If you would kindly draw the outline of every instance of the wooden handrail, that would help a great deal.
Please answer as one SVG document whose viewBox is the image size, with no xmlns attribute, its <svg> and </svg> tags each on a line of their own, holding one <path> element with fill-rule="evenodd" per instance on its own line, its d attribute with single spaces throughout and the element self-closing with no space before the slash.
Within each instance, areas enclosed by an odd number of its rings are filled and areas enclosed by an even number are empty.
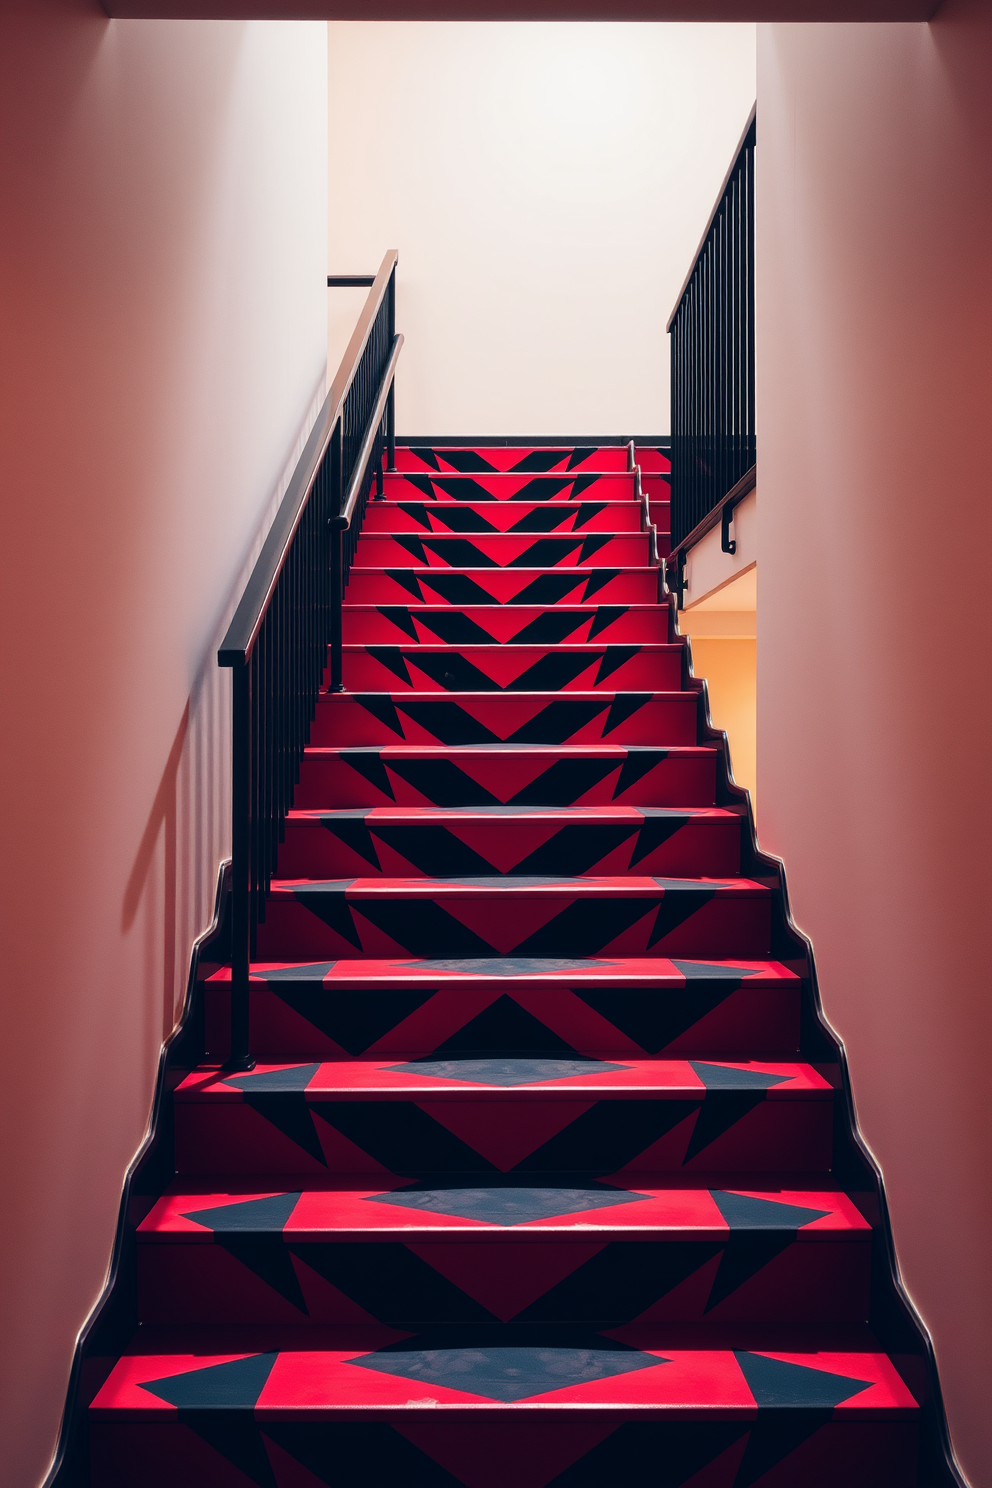
<svg viewBox="0 0 992 1488">
<path fill-rule="evenodd" d="M 396 250 L 390 250 L 384 256 L 352 336 L 248 581 L 218 653 L 218 664 L 224 668 L 243 664 L 255 644 L 260 625 L 285 562 L 315 480 L 321 466 L 379 310 L 388 289 L 398 256 Z"/>
<path fill-rule="evenodd" d="M 705 227 L 690 262 L 690 266 L 674 303 L 673 308 L 666 324 L 666 332 L 670 332 L 686 291 L 692 279 L 695 269 L 721 205 L 728 186 L 736 168 L 739 157 L 756 117 L 756 103 L 751 110 L 720 187 Z"/>
</svg>

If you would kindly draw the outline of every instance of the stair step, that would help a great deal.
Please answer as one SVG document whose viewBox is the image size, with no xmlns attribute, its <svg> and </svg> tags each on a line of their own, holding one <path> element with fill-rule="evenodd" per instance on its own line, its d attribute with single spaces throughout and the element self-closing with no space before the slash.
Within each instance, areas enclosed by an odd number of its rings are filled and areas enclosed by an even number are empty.
<svg viewBox="0 0 992 1488">
<path fill-rule="evenodd" d="M 658 570 L 642 566 L 619 566 L 609 569 L 576 565 L 552 570 L 488 567 L 416 568 L 400 562 L 377 567 L 366 564 L 352 569 L 346 593 L 348 603 L 387 604 L 422 603 L 454 605 L 555 606 L 564 601 L 573 604 L 602 603 L 617 604 L 657 604 L 659 584 Z"/>
<path fill-rule="evenodd" d="M 596 446 L 483 446 L 416 446 L 396 447 L 396 465 L 398 470 L 446 474 L 488 474 L 500 472 L 532 476 L 553 471 L 563 473 L 626 473 L 628 469 L 628 451 L 626 445 Z"/>
<path fill-rule="evenodd" d="M 397 1326 L 485 1322 L 567 1323 L 580 1316 L 611 1326 L 634 1322 L 863 1322 L 867 1318 L 871 1227 L 850 1198 L 811 1179 L 801 1188 L 730 1182 L 729 1189 L 653 1174 L 639 1182 L 577 1184 L 574 1175 L 549 1175 L 538 1181 L 455 1180 L 442 1174 L 418 1181 L 302 1178 L 298 1189 L 219 1176 L 175 1182 L 138 1227 L 139 1314 L 143 1323 L 384 1323 Z"/>
<path fill-rule="evenodd" d="M 627 747 L 612 744 L 543 746 L 495 744 L 445 747 L 395 744 L 378 747 L 307 748 L 295 799 L 300 808 L 322 807 L 334 803 L 346 808 L 385 804 L 455 806 L 513 804 L 552 806 L 630 802 L 639 806 L 710 806 L 715 801 L 715 747 L 694 745 L 663 748 L 635 745 Z"/>
<path fill-rule="evenodd" d="M 310 739 L 313 746 L 371 745 L 395 743 L 463 745 L 512 743 L 533 744 L 597 743 L 603 741 L 664 747 L 696 743 L 697 695 L 693 692 L 570 692 L 566 697 L 554 692 L 489 692 L 473 693 L 393 693 L 389 692 L 321 694 Z"/>
<path fill-rule="evenodd" d="M 419 477 L 386 477 L 385 498 L 370 500 L 362 526 L 362 533 L 449 533 L 464 534 L 506 532 L 529 535 L 599 532 L 637 532 L 641 530 L 641 506 L 634 496 L 632 479 L 625 477 L 584 477 L 602 483 L 592 492 L 586 491 L 567 500 L 543 501 L 484 492 L 475 481 L 454 480 L 438 482 Z M 453 498 L 443 491 L 444 486 L 463 486 L 469 494 Z M 491 477 L 488 485 L 515 480 L 511 477 Z M 551 481 L 552 486 L 566 483 Z"/>
<path fill-rule="evenodd" d="M 484 876 L 354 879 L 336 880 L 272 880 L 264 923 L 258 929 L 258 957 L 265 960 L 365 956 L 524 956 L 581 957 L 589 955 L 759 957 L 768 955 L 770 935 L 770 889 L 748 879 L 634 877 Z"/>
<path fill-rule="evenodd" d="M 466 474 L 502 472 L 537 474 L 550 471 L 565 472 L 628 472 L 629 458 L 627 441 L 618 444 L 577 446 L 471 445 L 397 446 L 395 467 L 400 471 L 417 471 Z M 670 472 L 670 454 L 669 449 L 637 445 L 634 451 L 643 475 Z"/>
<path fill-rule="evenodd" d="M 735 874 L 739 871 L 741 819 L 738 813 L 716 808 L 636 808 L 629 806 L 548 807 L 500 806 L 443 808 L 398 806 L 328 810 L 294 810 L 289 813 L 279 859 L 279 875 L 284 878 L 367 876 L 370 868 L 391 877 L 437 872 L 522 873 L 610 874 L 632 872 L 681 876 Z"/>
<path fill-rule="evenodd" d="M 343 635 L 346 644 L 398 643 L 407 645 L 411 641 L 429 644 L 478 645 L 589 643 L 601 641 L 639 644 L 668 642 L 668 614 L 656 605 L 619 606 L 593 605 L 508 607 L 493 605 L 454 606 L 405 604 L 393 606 L 349 603 L 343 607 Z"/>
<path fill-rule="evenodd" d="M 812 1488 L 907 1488 L 915 1482 L 915 1439 L 919 1407 L 895 1366 L 866 1328 L 856 1326 L 638 1323 L 604 1331 L 587 1324 L 443 1324 L 406 1334 L 376 1324 L 330 1327 L 267 1325 L 244 1328 L 143 1328 L 98 1391 L 89 1410 L 98 1480 L 116 1488 L 166 1488 L 177 1481 L 266 1483 L 281 1488 L 332 1481 L 343 1488 L 388 1488 L 399 1483 L 445 1488 L 458 1483 L 490 1488 L 512 1481 L 521 1488 L 644 1482 L 643 1464 L 663 1462 L 713 1488 L 742 1483 L 741 1467 L 775 1470 L 774 1481 Z"/>
<path fill-rule="evenodd" d="M 352 563 L 352 571 L 382 567 L 409 567 L 551 569 L 563 566 L 608 567 L 647 566 L 649 559 L 647 534 L 599 532 L 573 536 L 535 536 L 506 533 L 483 533 L 467 535 L 360 534 Z"/>
<path fill-rule="evenodd" d="M 684 647 L 668 642 L 637 645 L 591 644 L 529 645 L 465 644 L 345 645 L 343 649 L 343 682 L 352 691 L 393 691 L 398 683 L 415 691 L 469 692 L 500 691 L 534 692 L 587 691 L 609 685 L 610 690 L 643 688 L 676 692 L 681 687 Z"/>
<path fill-rule="evenodd" d="M 178 1173 L 382 1173 L 398 1175 L 580 1172 L 604 1177 L 665 1171 L 827 1172 L 831 1161 L 834 1090 L 829 1078 L 808 1064 L 775 1060 L 735 1064 L 626 1058 L 621 1062 L 578 1055 L 565 1060 L 514 1058 L 313 1061 L 288 1066 L 259 1064 L 249 1074 L 231 1075 L 209 1066 L 195 1070 L 180 1085 L 174 1095 L 176 1162 Z"/>
<path fill-rule="evenodd" d="M 706 962 L 664 958 L 474 958 L 340 960 L 251 964 L 251 1031 L 253 1052 L 279 1058 L 417 1055 L 435 1053 L 573 1053 L 580 1048 L 609 1057 L 694 1055 L 746 1059 L 757 1049 L 789 1060 L 799 1050 L 801 982 L 794 972 L 774 961 Z M 206 1048 L 220 1060 L 230 1051 L 230 969 L 222 968 L 206 981 Z"/>
</svg>

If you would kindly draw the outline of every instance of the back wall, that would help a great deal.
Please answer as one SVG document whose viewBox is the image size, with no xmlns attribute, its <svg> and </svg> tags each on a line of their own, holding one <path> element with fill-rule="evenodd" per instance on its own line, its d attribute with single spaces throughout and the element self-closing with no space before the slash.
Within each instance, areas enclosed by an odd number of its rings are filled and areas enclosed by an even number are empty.
<svg viewBox="0 0 992 1488">
<path fill-rule="evenodd" d="M 329 24 L 330 272 L 362 271 L 376 267 L 386 246 L 399 249 L 398 326 L 407 335 L 398 384 L 398 428 L 406 434 L 657 434 L 668 430 L 668 340 L 664 328 L 755 96 L 755 27 L 729 24 L 341 23 Z M 330 290 L 330 364 L 343 349 L 361 295 Z"/>
</svg>

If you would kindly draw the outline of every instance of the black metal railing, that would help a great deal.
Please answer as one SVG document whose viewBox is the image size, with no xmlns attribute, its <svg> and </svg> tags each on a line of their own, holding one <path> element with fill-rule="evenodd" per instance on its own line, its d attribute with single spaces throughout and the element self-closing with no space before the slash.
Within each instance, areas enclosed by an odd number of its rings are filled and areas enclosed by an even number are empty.
<svg viewBox="0 0 992 1488">
<path fill-rule="evenodd" d="M 395 463 L 394 375 L 403 337 L 395 333 L 395 251 L 388 252 L 376 276 L 338 276 L 372 283 L 366 304 L 219 651 L 219 665 L 233 669 L 232 898 L 231 1068 L 249 1069 L 254 1065 L 249 1052 L 249 970 L 270 884 L 330 652 L 330 683 L 342 689 L 341 606 L 351 560 L 373 479 L 381 495 L 384 456 L 391 470 Z"/>
<path fill-rule="evenodd" d="M 668 325 L 671 336 L 671 543 L 676 557 L 681 546 L 755 467 L 754 173 L 756 128 L 753 110 Z"/>
</svg>

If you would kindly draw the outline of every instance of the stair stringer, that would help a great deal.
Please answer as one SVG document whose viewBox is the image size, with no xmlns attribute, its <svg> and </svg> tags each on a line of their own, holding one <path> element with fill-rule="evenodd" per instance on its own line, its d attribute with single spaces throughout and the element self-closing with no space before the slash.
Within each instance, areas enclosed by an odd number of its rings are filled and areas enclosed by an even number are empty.
<svg viewBox="0 0 992 1488">
<path fill-rule="evenodd" d="M 88 1420 L 88 1407 L 115 1360 L 138 1329 L 137 1253 L 136 1233 L 139 1224 L 171 1180 L 174 1170 L 173 1091 L 205 1056 L 203 982 L 214 970 L 230 959 L 230 859 L 223 860 L 218 867 L 212 922 L 194 942 L 180 1020 L 162 1047 L 147 1132 L 125 1175 L 110 1264 L 105 1285 L 78 1334 L 71 1364 L 65 1404 L 54 1456 L 40 1488 L 86 1488 L 91 1483 Z"/>
</svg>

